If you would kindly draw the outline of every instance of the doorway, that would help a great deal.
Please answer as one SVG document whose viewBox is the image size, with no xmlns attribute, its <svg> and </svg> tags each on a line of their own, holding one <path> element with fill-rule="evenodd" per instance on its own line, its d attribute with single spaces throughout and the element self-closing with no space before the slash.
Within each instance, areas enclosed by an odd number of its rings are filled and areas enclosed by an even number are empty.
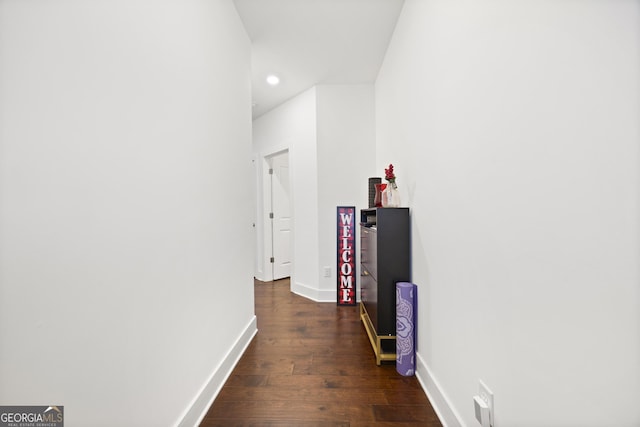
<svg viewBox="0 0 640 427">
<path fill-rule="evenodd" d="M 290 277 L 292 272 L 292 266 L 293 222 L 291 206 L 291 193 L 289 159 L 289 151 L 284 151 L 266 158 L 268 167 L 265 190 L 265 202 L 264 206 L 267 219 L 265 225 L 265 240 L 271 273 L 271 280 L 277 280 Z"/>
</svg>

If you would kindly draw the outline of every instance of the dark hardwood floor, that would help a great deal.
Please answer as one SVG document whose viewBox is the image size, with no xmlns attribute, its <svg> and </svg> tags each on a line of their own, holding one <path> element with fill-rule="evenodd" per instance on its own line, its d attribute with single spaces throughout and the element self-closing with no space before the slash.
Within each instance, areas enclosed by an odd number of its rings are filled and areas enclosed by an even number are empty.
<svg viewBox="0 0 640 427">
<path fill-rule="evenodd" d="M 255 298 L 258 332 L 201 423 L 200 427 L 321 427 L 375 427 L 442 426 L 415 377 L 403 377 L 396 372 L 394 364 L 376 366 L 374 354 L 359 318 L 358 307 L 339 307 L 334 303 L 316 303 L 291 293 L 288 279 L 274 282 L 255 282 Z"/>
</svg>

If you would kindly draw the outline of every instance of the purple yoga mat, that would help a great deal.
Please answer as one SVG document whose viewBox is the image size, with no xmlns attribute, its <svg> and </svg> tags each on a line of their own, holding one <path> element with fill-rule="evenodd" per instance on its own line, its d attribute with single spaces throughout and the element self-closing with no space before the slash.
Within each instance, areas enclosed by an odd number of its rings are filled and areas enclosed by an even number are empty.
<svg viewBox="0 0 640 427">
<path fill-rule="evenodd" d="M 404 376 L 412 376 L 415 372 L 415 318 L 417 298 L 417 285 L 406 282 L 397 282 L 396 287 L 396 368 L 398 373 Z"/>
</svg>

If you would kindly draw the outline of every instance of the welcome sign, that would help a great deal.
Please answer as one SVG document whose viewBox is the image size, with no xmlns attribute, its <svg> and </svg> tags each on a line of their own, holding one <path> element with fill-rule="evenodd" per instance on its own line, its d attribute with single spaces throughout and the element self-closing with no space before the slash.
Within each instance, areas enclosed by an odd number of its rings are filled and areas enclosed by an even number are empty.
<svg viewBox="0 0 640 427">
<path fill-rule="evenodd" d="M 355 263 L 356 245 L 355 236 L 356 232 L 355 225 L 355 206 L 337 206 L 337 305 L 351 306 L 356 305 L 356 267 Z"/>
</svg>

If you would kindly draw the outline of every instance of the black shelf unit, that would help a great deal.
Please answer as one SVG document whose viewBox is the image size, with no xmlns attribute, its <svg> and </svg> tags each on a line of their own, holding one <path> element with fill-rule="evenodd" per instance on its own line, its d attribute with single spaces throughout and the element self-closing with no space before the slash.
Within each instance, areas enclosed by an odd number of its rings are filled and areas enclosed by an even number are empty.
<svg viewBox="0 0 640 427">
<path fill-rule="evenodd" d="M 395 286 L 396 282 L 410 282 L 410 259 L 410 225 L 409 208 L 373 208 L 361 210 L 360 234 L 361 238 L 361 294 L 360 315 L 375 353 L 378 366 L 383 361 L 395 360 L 396 304 Z"/>
</svg>

